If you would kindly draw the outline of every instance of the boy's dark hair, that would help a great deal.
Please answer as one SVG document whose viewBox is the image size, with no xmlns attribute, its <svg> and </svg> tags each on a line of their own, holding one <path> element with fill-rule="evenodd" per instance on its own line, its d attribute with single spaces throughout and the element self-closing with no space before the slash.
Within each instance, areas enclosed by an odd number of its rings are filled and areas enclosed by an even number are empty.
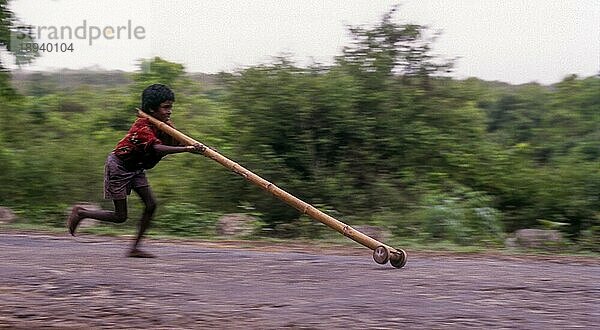
<svg viewBox="0 0 600 330">
<path fill-rule="evenodd" d="M 175 96 L 173 92 L 170 88 L 165 85 L 161 84 L 153 84 L 144 89 L 142 93 L 141 103 L 141 107 L 142 111 L 148 113 L 152 110 L 157 110 L 161 103 L 168 101 L 175 101 Z"/>
</svg>

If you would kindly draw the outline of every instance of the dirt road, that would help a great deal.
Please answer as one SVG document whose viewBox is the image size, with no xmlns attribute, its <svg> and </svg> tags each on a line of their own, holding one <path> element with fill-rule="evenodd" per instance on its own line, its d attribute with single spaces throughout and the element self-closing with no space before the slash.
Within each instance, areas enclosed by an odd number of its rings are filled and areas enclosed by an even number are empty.
<svg viewBox="0 0 600 330">
<path fill-rule="evenodd" d="M 149 241 L 146 249 L 158 255 L 158 259 L 135 259 L 123 257 L 128 241 L 122 239 L 87 236 L 78 239 L 40 235 L 0 233 L 0 328 L 225 328 L 368 329 L 508 328 L 541 329 L 596 328 L 600 327 L 600 264 L 597 259 L 561 258 L 557 261 L 536 258 L 471 255 L 409 255 L 408 265 L 401 270 L 375 264 L 368 250 L 349 250 L 334 254 L 316 253 L 314 248 L 276 251 L 267 251 L 210 243 L 176 243 Z"/>
</svg>

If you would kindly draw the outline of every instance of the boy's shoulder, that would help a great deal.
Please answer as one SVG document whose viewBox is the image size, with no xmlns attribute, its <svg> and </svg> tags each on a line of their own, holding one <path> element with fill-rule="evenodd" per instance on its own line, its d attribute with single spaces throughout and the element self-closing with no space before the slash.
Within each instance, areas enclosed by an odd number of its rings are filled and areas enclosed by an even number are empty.
<svg viewBox="0 0 600 330">
<path fill-rule="evenodd" d="M 147 130 L 155 131 L 154 126 L 147 118 L 140 118 L 138 117 L 131 126 L 129 132 L 137 132 Z"/>
<path fill-rule="evenodd" d="M 133 124 L 132 123 L 132 127 L 141 127 L 150 126 L 151 124 L 151 123 L 148 118 L 137 117 Z"/>
<path fill-rule="evenodd" d="M 164 138 L 170 136 L 163 132 L 147 118 L 142 118 L 138 117 L 129 130 L 128 134 L 133 134 L 140 135 L 138 134 L 146 135 L 150 135 L 159 137 L 159 136 Z M 172 122 L 170 121 L 165 123 L 172 127 L 174 127 Z"/>
<path fill-rule="evenodd" d="M 138 117 L 132 125 L 132 127 L 138 127 L 140 128 L 145 127 L 156 128 L 156 126 L 147 118 Z M 170 121 L 164 122 L 168 125 L 172 127 L 174 127 L 174 126 L 173 122 L 169 120 Z"/>
</svg>

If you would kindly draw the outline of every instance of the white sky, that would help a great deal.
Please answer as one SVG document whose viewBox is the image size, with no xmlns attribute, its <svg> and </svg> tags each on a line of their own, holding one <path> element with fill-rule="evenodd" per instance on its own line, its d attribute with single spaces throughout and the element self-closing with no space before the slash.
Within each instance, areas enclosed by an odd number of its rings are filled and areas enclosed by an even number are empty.
<svg viewBox="0 0 600 330">
<path fill-rule="evenodd" d="M 167 60 L 184 64 L 187 71 L 213 73 L 266 62 L 282 53 L 291 53 L 301 66 L 314 61 L 330 64 L 350 39 L 345 25 L 374 25 L 393 4 L 400 3 L 399 13 L 395 16 L 398 23 L 413 23 L 430 26 L 431 31 L 442 30 L 442 35 L 434 44 L 435 53 L 448 58 L 459 57 L 453 76 L 460 78 L 474 76 L 488 80 L 498 80 L 517 84 L 535 81 L 545 84 L 556 83 L 569 74 L 591 76 L 600 72 L 600 0 L 504 0 L 500 1 L 463 0 L 347 1 L 271 0 L 267 1 L 227 0 L 196 1 L 186 0 L 103 0 L 12 0 L 11 7 L 21 20 L 35 26 L 70 26 L 73 30 L 86 22 L 87 27 L 127 26 L 129 20 L 134 28 L 139 25 L 145 29 L 144 39 L 95 39 L 90 47 L 88 40 L 50 40 L 47 29 L 40 41 L 73 43 L 75 51 L 46 53 L 25 69 L 36 70 L 74 69 L 96 66 L 106 69 L 135 70 L 139 59 L 160 56 Z"/>
</svg>

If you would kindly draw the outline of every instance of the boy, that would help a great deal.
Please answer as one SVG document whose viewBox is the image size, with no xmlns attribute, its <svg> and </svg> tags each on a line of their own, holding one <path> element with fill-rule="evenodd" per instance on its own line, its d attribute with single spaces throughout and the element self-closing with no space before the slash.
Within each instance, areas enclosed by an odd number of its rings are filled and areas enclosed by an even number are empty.
<svg viewBox="0 0 600 330">
<path fill-rule="evenodd" d="M 127 219 L 127 197 L 133 189 L 141 198 L 145 206 L 139 225 L 137 235 L 128 254 L 129 257 L 154 258 L 152 254 L 140 250 L 138 246 L 145 232 L 148 228 L 156 207 L 156 201 L 151 190 L 145 174 L 145 170 L 154 167 L 164 155 L 185 152 L 202 153 L 205 147 L 199 144 L 192 146 L 181 146 L 171 137 L 161 131 L 150 123 L 148 119 L 138 118 L 133 124 L 125 137 L 117 144 L 115 148 L 108 156 L 105 164 L 104 185 L 104 198 L 113 200 L 115 210 L 113 211 L 87 209 L 80 206 L 74 206 L 67 220 L 67 226 L 70 234 L 74 236 L 81 219 L 87 218 L 116 223 L 124 223 Z M 174 94 L 167 86 L 160 84 L 153 84 L 143 91 L 141 99 L 141 109 L 155 118 L 172 126 L 170 119 L 175 98 Z"/>
</svg>

